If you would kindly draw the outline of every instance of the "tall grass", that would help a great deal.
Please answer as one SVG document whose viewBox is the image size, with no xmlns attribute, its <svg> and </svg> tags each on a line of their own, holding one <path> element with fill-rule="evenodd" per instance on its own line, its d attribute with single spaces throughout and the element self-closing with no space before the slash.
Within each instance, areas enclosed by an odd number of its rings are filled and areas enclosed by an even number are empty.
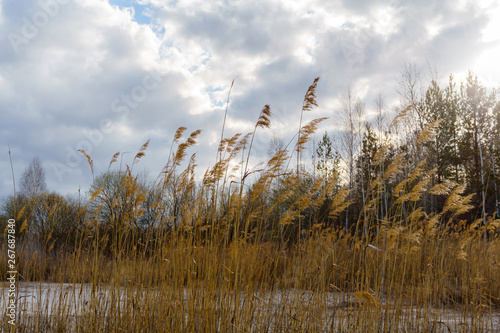
<svg viewBox="0 0 500 333">
<path fill-rule="evenodd" d="M 56 251 L 35 252 L 26 244 L 19 251 L 19 272 L 24 281 L 54 282 L 51 299 L 43 301 L 25 297 L 19 300 L 19 332 L 45 331 L 114 332 L 236 332 L 343 331 L 376 332 L 493 331 L 499 327 L 500 289 L 500 241 L 498 237 L 499 220 L 490 217 L 484 225 L 481 219 L 469 224 L 459 217 L 471 208 L 470 197 L 462 195 L 464 187 L 456 184 L 428 185 L 434 170 L 426 171 L 421 164 L 402 179 L 404 158 L 398 155 L 390 162 L 383 147 L 372 163 L 378 167 L 384 161 L 389 166 L 370 184 L 360 219 L 347 234 L 342 226 L 342 214 L 348 206 L 349 189 L 337 189 L 335 179 L 314 178 L 299 167 L 301 152 L 322 119 L 317 119 L 299 128 L 297 145 L 293 151 L 279 150 L 259 171 L 248 168 L 256 128 L 269 128 L 272 117 L 270 107 L 266 105 L 259 116 L 254 131 L 246 135 L 239 134 L 220 140 L 216 164 L 206 171 L 201 182 L 195 180 L 195 155 L 189 158 L 186 169 L 179 170 L 200 135 L 199 129 L 186 136 L 182 126 L 175 134 L 167 163 L 152 188 L 145 188 L 131 169 L 115 173 L 118 191 L 109 192 L 105 185 L 93 187 L 86 209 L 80 211 L 81 224 L 76 232 L 74 245 L 60 248 Z M 423 195 L 447 196 L 443 211 L 427 215 L 423 209 Z M 392 206 L 380 214 L 385 186 L 396 181 Z M 304 105 L 312 108 L 316 79 L 306 95 Z M 431 139 L 434 123 L 422 133 L 421 142 Z M 297 171 L 287 169 L 293 153 L 297 154 Z M 133 164 L 147 152 L 147 142 L 135 156 Z M 0 257 L 1 272 L 7 272 L 6 255 Z M 2 330 L 8 331 L 12 328 L 3 319 Z M 488 229 L 491 236 L 487 241 L 482 237 Z M 93 174 L 93 160 L 84 152 L 87 157 Z M 109 166 L 118 159 L 115 153 Z"/>
</svg>

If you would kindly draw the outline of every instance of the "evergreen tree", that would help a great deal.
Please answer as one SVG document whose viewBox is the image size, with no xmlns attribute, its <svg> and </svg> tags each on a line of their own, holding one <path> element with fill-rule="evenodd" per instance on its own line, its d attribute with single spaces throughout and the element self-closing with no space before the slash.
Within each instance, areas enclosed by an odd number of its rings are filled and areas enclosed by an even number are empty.
<svg viewBox="0 0 500 333">
<path fill-rule="evenodd" d="M 377 171 L 373 163 L 373 159 L 378 149 L 377 139 L 375 133 L 372 129 L 370 124 L 366 123 L 361 146 L 361 152 L 356 164 L 357 168 L 357 172 L 356 181 L 358 185 L 364 184 L 365 188 L 369 188 L 370 185 L 377 175 Z"/>
<path fill-rule="evenodd" d="M 461 127 L 462 131 L 459 145 L 460 149 L 460 158 L 464 166 L 465 176 L 471 192 L 475 192 L 477 198 L 481 198 L 483 206 L 485 202 L 485 157 L 485 138 L 490 134 L 492 115 L 494 104 L 494 95 L 488 94 L 485 87 L 481 85 L 476 76 L 469 72 L 466 82 L 461 86 L 459 112 L 461 119 Z"/>
<path fill-rule="evenodd" d="M 333 144 L 331 139 L 326 131 L 325 132 L 315 152 L 317 160 L 316 165 L 316 171 L 323 177 L 328 180 L 334 177 L 338 178 L 339 174 L 339 169 L 340 157 L 338 152 L 333 149 Z"/>
</svg>

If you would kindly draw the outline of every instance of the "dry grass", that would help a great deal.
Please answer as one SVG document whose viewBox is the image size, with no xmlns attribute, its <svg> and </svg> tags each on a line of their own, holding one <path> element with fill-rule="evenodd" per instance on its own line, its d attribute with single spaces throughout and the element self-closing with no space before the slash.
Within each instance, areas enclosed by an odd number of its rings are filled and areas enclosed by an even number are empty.
<svg viewBox="0 0 500 333">
<path fill-rule="evenodd" d="M 259 116 L 254 132 L 220 140 L 217 163 L 206 172 L 201 184 L 195 183 L 193 155 L 182 172 L 178 170 L 200 133 L 196 130 L 181 143 L 186 127 L 176 131 L 169 160 L 153 189 L 145 190 L 130 170 L 120 173 L 120 197 L 108 197 L 103 186 L 94 189 L 75 245 L 51 254 L 26 248 L 19 249 L 19 272 L 23 280 L 53 282 L 61 286 L 50 301 L 27 302 L 23 297 L 18 304 L 35 307 L 18 313 L 18 332 L 67 332 L 239 332 L 308 332 L 339 331 L 378 332 L 492 332 L 499 328 L 500 288 L 500 241 L 498 236 L 499 220 L 489 219 L 487 225 L 461 222 L 460 215 L 470 209 L 470 198 L 462 196 L 463 187 L 452 183 L 429 188 L 429 178 L 434 171 L 419 165 L 394 187 L 395 199 L 384 215 L 379 215 L 384 187 L 402 176 L 404 159 L 398 155 L 370 185 L 363 216 L 347 235 L 337 222 L 348 205 L 346 188 L 335 190 L 334 180 L 316 179 L 286 170 L 292 155 L 281 149 L 260 170 L 249 171 L 248 163 L 256 128 L 270 126 L 271 110 L 267 105 Z M 448 196 L 444 209 L 429 215 L 422 209 L 424 195 Z M 322 118 L 301 127 L 294 152 L 299 154 Z M 154 223 L 139 228 L 136 221 L 146 214 L 145 204 L 152 194 L 157 200 L 148 206 L 148 213 Z M 308 111 L 314 104 L 315 81 L 304 102 Z M 147 142 L 135 157 L 134 162 L 146 154 Z M 0 257 L 1 272 L 6 272 L 6 255 Z M 105 220 L 103 198 L 111 203 Z M 378 164 L 384 157 L 384 147 L 376 156 Z M 5 319 L 1 324 L 4 331 L 10 331 Z M 431 126 L 422 141 L 434 133 Z M 85 153 L 92 169 L 94 161 Z M 359 231 L 369 229 L 368 236 Z M 109 165 L 118 160 L 116 154 Z M 250 173 L 256 180 L 249 181 Z"/>
</svg>

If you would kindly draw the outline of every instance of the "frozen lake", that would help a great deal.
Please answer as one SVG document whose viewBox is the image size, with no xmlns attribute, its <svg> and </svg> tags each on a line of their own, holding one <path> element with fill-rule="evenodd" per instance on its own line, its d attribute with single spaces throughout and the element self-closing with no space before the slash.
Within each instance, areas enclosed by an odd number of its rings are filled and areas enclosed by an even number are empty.
<svg viewBox="0 0 500 333">
<path fill-rule="evenodd" d="M 91 284 L 85 284 L 22 282 L 18 284 L 17 305 L 17 315 L 18 321 L 28 322 L 34 318 L 63 318 L 69 321 L 76 320 L 84 315 L 98 315 L 101 309 L 107 309 L 110 302 L 126 307 L 126 301 L 136 297 L 140 289 L 142 297 L 150 292 L 153 299 L 157 293 L 168 292 L 152 288 L 139 288 L 131 286 L 127 288 L 111 288 L 105 284 L 93 289 Z M 256 315 L 275 312 L 288 312 L 288 308 L 303 306 L 306 312 L 321 308 L 324 313 L 317 316 L 320 321 L 333 320 L 333 316 L 337 318 L 345 318 L 347 323 L 359 310 L 367 311 L 368 302 L 364 304 L 353 294 L 344 294 L 336 292 L 330 292 L 322 294 L 287 290 L 272 293 L 268 292 L 242 296 L 239 301 L 241 305 L 249 300 L 257 305 Z M 482 313 L 471 316 L 452 309 L 421 309 L 406 307 L 399 313 L 400 319 L 399 324 L 422 328 L 422 321 L 426 322 L 432 332 L 469 332 L 471 327 L 480 327 L 484 328 L 473 331 L 489 332 L 500 332 L 500 315 L 498 311 L 492 312 L 485 308 Z M 8 284 L 2 283 L 1 288 L 0 309 L 6 309 L 8 302 Z M 200 293 L 185 289 L 176 293 L 186 304 Z M 395 312 L 391 308 L 390 304 L 384 304 L 384 314 L 393 317 Z"/>
</svg>

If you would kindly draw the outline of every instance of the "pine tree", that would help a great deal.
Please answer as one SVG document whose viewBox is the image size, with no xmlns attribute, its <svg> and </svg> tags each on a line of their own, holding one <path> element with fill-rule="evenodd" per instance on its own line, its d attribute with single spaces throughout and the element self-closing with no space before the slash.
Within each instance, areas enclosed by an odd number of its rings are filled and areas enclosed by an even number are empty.
<svg viewBox="0 0 500 333">
<path fill-rule="evenodd" d="M 339 153 L 333 149 L 333 144 L 331 139 L 326 130 L 321 140 L 319 141 L 318 146 L 315 152 L 317 160 L 315 167 L 317 172 L 324 178 L 327 180 L 331 179 L 334 177 L 338 177 L 340 173 L 339 171 L 340 157 Z"/>
</svg>

